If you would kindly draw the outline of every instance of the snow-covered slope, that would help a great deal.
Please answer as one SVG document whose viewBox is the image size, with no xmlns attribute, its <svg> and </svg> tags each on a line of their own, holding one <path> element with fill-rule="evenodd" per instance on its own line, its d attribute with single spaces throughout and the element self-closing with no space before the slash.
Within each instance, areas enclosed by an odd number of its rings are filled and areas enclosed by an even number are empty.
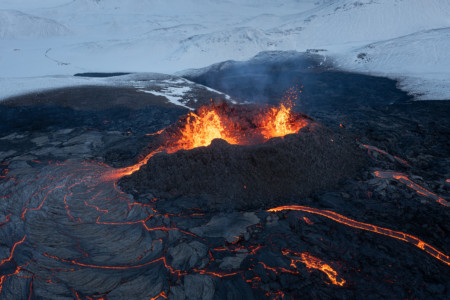
<svg viewBox="0 0 450 300">
<path fill-rule="evenodd" d="M 431 93 L 436 87 L 433 82 L 450 82 L 450 68 L 443 68 L 449 60 L 446 49 L 449 37 L 445 28 L 450 27 L 450 0 L 232 0 L 223 1 L 215 0 L 43 0 L 41 7 L 31 0 L 1 0 L 0 5 L 0 51 L 0 78 L 70 74 L 89 71 L 108 72 L 116 71 L 173 73 L 188 68 L 198 68 L 229 59 L 246 60 L 265 50 L 300 51 L 313 48 L 327 49 L 327 53 L 342 69 L 377 74 L 383 74 L 393 78 L 401 78 L 405 89 L 410 89 L 406 81 L 423 77 L 425 91 L 409 90 L 416 93 L 428 93 L 424 98 L 450 99 L 450 92 Z M 367 52 L 370 62 L 362 64 L 360 59 L 354 59 L 360 52 Z M 433 52 L 440 57 L 441 64 L 434 63 Z M 420 75 L 425 72 L 440 80 L 428 80 L 430 75 Z"/>
<path fill-rule="evenodd" d="M 26 38 L 35 38 L 57 36 L 65 35 L 69 33 L 69 30 L 64 26 L 53 20 L 39 17 L 27 14 L 14 10 L 0 10 L 0 39 L 4 39 L 9 38 L 9 39 Z"/>
<path fill-rule="evenodd" d="M 389 40 L 373 43 L 363 47 L 355 49 L 336 58 L 337 64 L 342 68 L 358 72 L 369 73 L 394 78 L 400 80 L 401 88 L 416 96 L 417 99 L 427 100 L 432 99 L 449 99 L 450 85 L 450 27 L 446 28 L 436 29 L 424 31 Z"/>
<path fill-rule="evenodd" d="M 50 89 L 62 88 L 78 86 L 111 86 L 118 87 L 135 88 L 138 93 L 147 93 L 165 97 L 170 103 L 190 109 L 205 104 L 198 100 L 200 95 L 219 95 L 224 98 L 234 102 L 230 96 L 207 87 L 176 76 L 154 73 L 140 73 L 138 74 L 126 74 L 118 76 L 106 77 L 63 76 L 51 76 L 24 78 L 0 78 L 0 85 L 4 88 L 0 96 L 0 100 L 19 95 L 23 93 L 38 92 L 44 92 Z M 206 97 L 204 101 L 210 101 Z"/>
<path fill-rule="evenodd" d="M 424 30 L 450 26 L 450 1 L 446 0 L 357 0 L 336 0 L 320 6 L 309 11 L 287 17 L 285 23 L 277 28 L 287 30 L 302 27 L 303 29 L 300 34 L 301 40 L 313 47 L 355 43 L 365 43 L 398 37 Z"/>
<path fill-rule="evenodd" d="M 352 50 L 349 54 L 344 55 L 344 59 L 339 60 L 343 67 L 350 68 L 360 71 L 370 71 L 387 74 L 396 72 L 400 74 L 405 73 L 427 73 L 444 72 L 450 69 L 450 27 L 445 28 L 435 29 L 420 32 L 384 41 L 373 43 L 363 47 Z"/>
</svg>

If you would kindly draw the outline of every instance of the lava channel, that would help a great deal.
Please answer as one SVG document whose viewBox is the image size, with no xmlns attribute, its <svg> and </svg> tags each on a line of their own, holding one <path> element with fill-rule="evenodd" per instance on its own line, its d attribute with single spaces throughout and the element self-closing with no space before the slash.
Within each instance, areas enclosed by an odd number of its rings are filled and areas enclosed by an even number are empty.
<svg viewBox="0 0 450 300">
<path fill-rule="evenodd" d="M 297 205 L 290 205 L 286 206 L 281 206 L 267 210 L 270 212 L 277 212 L 285 210 L 290 210 L 303 211 L 323 216 L 339 223 L 355 228 L 373 232 L 384 235 L 407 242 L 423 250 L 430 255 L 450 266 L 450 257 L 441 252 L 435 248 L 416 237 L 402 232 L 389 229 L 353 220 L 337 213 L 330 211 L 313 208 Z"/>
<path fill-rule="evenodd" d="M 403 173 L 394 172 L 386 171 L 375 171 L 374 173 L 376 177 L 388 179 L 394 179 L 404 184 L 408 187 L 414 190 L 419 194 L 425 196 L 434 200 L 438 203 L 444 206 L 449 207 L 450 207 L 450 203 L 441 197 L 431 192 L 409 179 L 407 175 Z"/>
</svg>

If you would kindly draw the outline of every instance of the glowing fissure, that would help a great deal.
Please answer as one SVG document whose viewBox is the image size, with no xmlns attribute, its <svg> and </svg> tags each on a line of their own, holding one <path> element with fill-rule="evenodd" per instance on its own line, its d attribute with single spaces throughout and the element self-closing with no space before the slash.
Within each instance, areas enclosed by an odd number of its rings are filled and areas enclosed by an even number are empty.
<svg viewBox="0 0 450 300">
<path fill-rule="evenodd" d="M 407 161 L 397 156 L 390 155 L 390 154 L 385 151 L 378 148 L 374 146 L 368 145 L 361 145 L 368 150 L 370 156 L 370 152 L 369 151 L 375 151 L 382 154 L 392 158 L 396 161 L 403 165 L 407 167 L 409 167 L 409 165 Z"/>
<path fill-rule="evenodd" d="M 450 266 L 450 257 L 441 252 L 432 246 L 424 242 L 418 238 L 414 236 L 401 232 L 353 220 L 337 213 L 330 211 L 313 208 L 297 205 L 290 205 L 286 206 L 282 206 L 274 208 L 267 210 L 270 212 L 277 212 L 285 210 L 303 211 L 323 216 L 340 223 L 351 227 L 364 230 L 373 232 L 384 235 L 407 242 L 419 248 L 444 263 Z"/>
<path fill-rule="evenodd" d="M 0 269 L 4 264 L 12 261 L 17 247 L 25 242 L 27 236 L 25 234 L 22 239 L 14 243 L 10 251 L 10 255 L 6 258 L 1 260 L 0 263 Z M 26 266 L 30 263 L 29 261 L 26 265 L 22 266 L 17 266 L 16 264 L 16 268 L 13 273 L 0 276 L 0 297 L 3 287 L 3 285 L 5 281 L 8 277 L 17 275 L 21 270 L 21 269 Z"/>
<path fill-rule="evenodd" d="M 347 282 L 343 279 L 341 277 L 340 279 L 338 274 L 332 267 L 321 260 L 315 257 L 310 254 L 305 252 L 301 254 L 301 261 L 305 264 L 307 268 L 312 269 L 316 269 L 321 271 L 325 273 L 333 284 L 341 286 L 342 286 Z"/>
<path fill-rule="evenodd" d="M 291 267 L 297 268 L 296 262 L 300 262 L 305 264 L 308 269 L 315 269 L 321 271 L 327 275 L 332 284 L 340 286 L 345 286 L 346 281 L 339 276 L 338 272 L 329 265 L 320 259 L 314 256 L 307 252 L 300 253 L 296 253 L 288 249 L 284 249 L 282 254 L 286 256 L 288 255 L 298 257 L 300 257 L 296 259 L 291 257 Z"/>
<path fill-rule="evenodd" d="M 441 197 L 431 192 L 409 179 L 407 175 L 403 173 L 384 171 L 386 172 L 380 171 L 375 171 L 374 173 L 377 177 L 381 178 L 390 179 L 394 179 L 404 184 L 408 187 L 414 190 L 419 194 L 430 198 L 434 200 L 438 203 L 444 206 L 449 207 L 450 207 L 450 203 Z"/>
<path fill-rule="evenodd" d="M 10 251 L 10 255 L 9 257 L 4 259 L 0 261 L 0 267 L 7 262 L 10 262 L 13 258 L 16 247 L 23 243 L 25 241 L 26 237 L 26 234 L 21 240 L 15 243 L 14 244 Z"/>
<path fill-rule="evenodd" d="M 301 253 L 297 253 L 289 249 L 283 249 L 282 252 L 283 255 L 290 259 L 290 266 L 293 270 L 280 267 L 273 267 L 269 266 L 263 262 L 257 262 L 261 265 L 266 269 L 276 274 L 282 273 L 286 273 L 298 276 L 302 276 L 298 269 L 297 263 L 302 263 L 309 269 L 315 269 L 320 271 L 326 274 L 329 279 L 331 284 L 339 286 L 345 286 L 346 281 L 339 276 L 338 272 L 329 265 L 320 259 L 306 252 Z M 257 277 L 249 281 L 250 283 L 254 280 L 261 280 Z M 328 282 L 325 283 L 329 284 Z"/>
</svg>

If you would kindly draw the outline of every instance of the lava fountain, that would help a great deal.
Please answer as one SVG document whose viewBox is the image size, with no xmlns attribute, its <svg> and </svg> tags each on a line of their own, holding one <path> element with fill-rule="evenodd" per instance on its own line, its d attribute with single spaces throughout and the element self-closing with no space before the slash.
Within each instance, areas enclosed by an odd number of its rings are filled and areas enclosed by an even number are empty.
<svg viewBox="0 0 450 300">
<path fill-rule="evenodd" d="M 241 145 L 250 145 L 264 142 L 275 137 L 282 137 L 286 135 L 296 133 L 302 128 L 309 124 L 305 115 L 299 114 L 292 111 L 293 104 L 290 100 L 286 100 L 276 107 L 255 108 L 251 111 L 243 107 L 231 107 L 225 103 L 217 105 L 212 104 L 208 106 L 201 107 L 197 113 L 192 112 L 188 114 L 176 132 L 168 136 L 164 149 L 170 154 L 182 149 L 187 150 L 203 146 L 209 146 L 214 139 L 222 139 L 226 141 L 230 144 Z"/>
<path fill-rule="evenodd" d="M 152 151 L 134 165 L 117 170 L 104 176 L 104 180 L 117 180 L 124 176 L 130 175 L 136 172 L 156 154 L 161 152 L 174 153 L 180 150 L 188 150 L 200 147 L 209 146 L 214 139 L 221 139 L 233 145 L 250 145 L 263 143 L 275 137 L 283 137 L 289 134 L 294 134 L 312 122 L 306 115 L 293 112 L 294 104 L 289 98 L 276 107 L 232 107 L 226 103 L 216 104 L 201 107 L 195 112 L 190 112 L 175 125 L 151 135 L 161 135 L 160 145 L 157 149 Z"/>
</svg>

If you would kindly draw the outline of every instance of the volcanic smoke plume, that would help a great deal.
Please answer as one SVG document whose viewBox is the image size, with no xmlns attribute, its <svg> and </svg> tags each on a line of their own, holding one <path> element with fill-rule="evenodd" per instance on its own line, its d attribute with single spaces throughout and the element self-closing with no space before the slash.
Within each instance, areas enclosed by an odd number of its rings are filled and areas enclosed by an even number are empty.
<svg viewBox="0 0 450 300">
<path fill-rule="evenodd" d="M 183 197 L 193 197 L 202 199 L 211 209 L 224 208 L 259 208 L 300 197 L 308 196 L 312 191 L 320 189 L 332 189 L 343 179 L 351 177 L 363 164 L 362 154 L 351 141 L 334 133 L 318 124 L 305 115 L 292 112 L 292 103 L 288 102 L 276 107 L 233 106 L 226 104 L 210 105 L 190 114 L 172 127 L 165 130 L 152 147 L 165 152 L 154 156 L 137 172 L 136 168 L 126 174 L 131 176 L 123 178 L 120 183 L 125 190 L 141 193 L 151 193 L 157 198 L 167 200 Z"/>
</svg>

